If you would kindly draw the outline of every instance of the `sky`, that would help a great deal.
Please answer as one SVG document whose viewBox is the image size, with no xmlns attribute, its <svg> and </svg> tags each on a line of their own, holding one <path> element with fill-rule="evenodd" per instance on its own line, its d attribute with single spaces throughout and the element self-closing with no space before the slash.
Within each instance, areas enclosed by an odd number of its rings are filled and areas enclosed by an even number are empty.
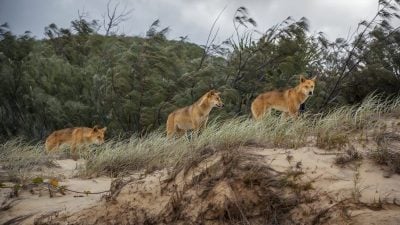
<svg viewBox="0 0 400 225">
<path fill-rule="evenodd" d="M 120 9 L 132 9 L 129 19 L 120 24 L 118 33 L 133 36 L 144 36 L 147 30 L 154 20 L 159 19 L 162 27 L 170 27 L 170 31 L 167 36 L 170 39 L 177 39 L 181 36 L 188 36 L 188 41 L 204 45 L 213 22 L 221 11 L 225 8 L 216 25 L 219 31 L 216 43 L 223 41 L 232 35 L 234 31 L 232 19 L 237 8 L 244 5 L 248 10 L 250 15 L 257 23 L 256 29 L 261 32 L 265 32 L 269 28 L 290 16 L 297 20 L 305 16 L 310 22 L 310 32 L 315 33 L 322 31 L 331 40 L 340 37 L 346 38 L 350 31 L 354 31 L 360 21 L 364 19 L 371 19 L 376 13 L 378 0 L 111 0 L 111 6 L 119 2 Z M 44 27 L 52 23 L 64 28 L 70 27 L 70 22 L 78 17 L 78 12 L 86 12 L 89 19 L 98 19 L 102 22 L 102 16 L 106 11 L 108 0 L 0 0 L 0 23 L 8 23 L 13 33 L 22 34 L 28 30 L 38 39 L 44 38 Z"/>
</svg>

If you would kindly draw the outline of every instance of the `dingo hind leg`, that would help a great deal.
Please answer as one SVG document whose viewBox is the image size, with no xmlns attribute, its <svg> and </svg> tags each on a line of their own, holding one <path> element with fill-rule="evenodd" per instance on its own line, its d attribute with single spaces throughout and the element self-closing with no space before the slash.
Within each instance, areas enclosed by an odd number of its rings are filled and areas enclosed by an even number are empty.
<svg viewBox="0 0 400 225">
<path fill-rule="evenodd" d="M 174 121 L 174 113 L 172 113 L 168 116 L 167 121 L 166 127 L 167 137 L 170 138 L 176 133 L 177 129 L 177 128 Z"/>
<path fill-rule="evenodd" d="M 262 119 L 267 112 L 269 113 L 270 109 L 270 105 L 262 102 L 260 101 L 255 100 L 252 104 L 251 106 L 251 110 L 253 118 L 253 119 L 258 120 Z"/>
<path fill-rule="evenodd" d="M 45 148 L 47 152 L 49 152 L 55 149 L 57 150 L 59 148 L 60 144 L 58 141 L 50 139 L 47 139 L 45 143 Z"/>
<path fill-rule="evenodd" d="M 51 134 L 46 140 L 45 143 L 45 148 L 47 152 L 49 152 L 55 149 L 55 150 L 59 150 L 58 149 L 61 144 L 60 140 L 58 138 L 56 133 Z"/>
<path fill-rule="evenodd" d="M 175 113 L 173 113 L 168 116 L 166 128 L 167 136 L 169 138 L 171 138 L 175 136 L 178 138 L 182 137 L 186 132 L 185 130 L 179 128 L 177 124 L 175 122 Z"/>
</svg>

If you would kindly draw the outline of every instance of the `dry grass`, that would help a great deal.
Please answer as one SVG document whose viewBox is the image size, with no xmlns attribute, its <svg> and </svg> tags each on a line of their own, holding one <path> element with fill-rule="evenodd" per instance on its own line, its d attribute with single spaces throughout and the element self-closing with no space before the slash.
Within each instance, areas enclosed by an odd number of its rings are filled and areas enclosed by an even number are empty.
<svg viewBox="0 0 400 225">
<path fill-rule="evenodd" d="M 151 171 L 163 168 L 181 168 L 186 164 L 196 160 L 204 156 L 206 150 L 210 153 L 252 143 L 270 147 L 295 148 L 315 144 L 322 149 L 341 149 L 349 143 L 348 134 L 356 132 L 363 132 L 368 129 L 372 129 L 383 114 L 400 112 L 400 98 L 391 101 L 387 100 L 381 100 L 377 97 L 371 96 L 358 106 L 345 106 L 317 116 L 306 115 L 296 120 L 288 119 L 288 120 L 275 116 L 270 116 L 261 121 L 257 122 L 247 118 L 240 117 L 224 121 L 212 122 L 198 137 L 191 140 L 184 138 L 173 140 L 167 139 L 163 131 L 155 131 L 143 137 L 132 137 L 127 140 L 111 140 L 100 146 L 92 146 L 81 151 L 81 157 L 88 160 L 86 167 L 82 172 L 83 175 L 104 174 L 115 176 L 139 170 Z M 29 169 L 34 165 L 51 163 L 52 157 L 44 154 L 44 147 L 40 144 L 33 145 L 19 140 L 13 140 L 1 145 L 0 160 L 4 168 L 15 169 Z"/>
<path fill-rule="evenodd" d="M 375 161 L 379 164 L 386 165 L 390 168 L 391 172 L 396 173 L 400 173 L 400 135 L 396 133 L 392 132 L 385 132 L 378 134 L 375 138 L 377 145 L 377 149 L 369 151 L 369 156 Z"/>
<path fill-rule="evenodd" d="M 117 142 L 111 141 L 104 145 L 98 148 L 96 152 L 88 157 L 87 172 L 109 172 L 115 175 L 116 172 L 144 169 L 150 171 L 157 169 L 168 167 L 182 167 L 186 162 L 195 160 L 203 156 L 205 151 L 211 151 L 224 150 L 250 143 L 254 143 L 276 147 L 296 148 L 306 145 L 306 138 L 309 128 L 305 119 L 300 119 L 297 121 L 285 121 L 278 117 L 272 117 L 261 122 L 256 123 L 252 120 L 241 118 L 232 119 L 223 123 L 212 123 L 196 138 L 194 138 L 190 141 L 184 138 L 176 140 L 168 140 L 163 133 L 158 132 L 154 132 L 142 138 L 132 138 L 125 142 Z"/>
<path fill-rule="evenodd" d="M 317 147 L 328 150 L 333 149 L 343 149 L 349 142 L 348 135 L 355 131 L 362 132 L 366 129 L 374 129 L 376 122 L 385 114 L 397 110 L 399 106 L 399 102 L 397 98 L 396 101 L 382 100 L 377 96 L 368 96 L 359 106 L 344 106 L 327 113 L 327 114 L 316 121 L 315 129 L 317 140 Z"/>
<path fill-rule="evenodd" d="M 362 154 L 358 151 L 357 151 L 353 145 L 348 145 L 347 149 L 345 150 L 343 154 L 339 155 L 335 158 L 335 164 L 340 165 L 344 165 L 348 163 L 360 160 L 363 158 Z"/>
<path fill-rule="evenodd" d="M 30 170 L 36 167 L 41 166 L 46 166 L 50 167 L 54 166 L 53 159 L 44 153 L 43 149 L 43 145 L 38 143 L 35 144 L 27 142 L 21 139 L 14 139 L 1 144 L 0 145 L 0 161 L 3 169 L 14 171 L 17 171 L 23 169 Z"/>
</svg>

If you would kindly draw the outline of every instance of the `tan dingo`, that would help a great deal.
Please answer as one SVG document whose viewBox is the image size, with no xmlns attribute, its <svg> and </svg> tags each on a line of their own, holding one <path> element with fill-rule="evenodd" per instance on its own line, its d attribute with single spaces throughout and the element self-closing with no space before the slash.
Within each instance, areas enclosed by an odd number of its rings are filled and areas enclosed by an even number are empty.
<svg viewBox="0 0 400 225">
<path fill-rule="evenodd" d="M 285 115 L 289 115 L 293 117 L 297 117 L 300 105 L 306 101 L 309 96 L 313 95 L 315 84 L 316 77 L 310 79 L 306 79 L 302 74 L 300 77 L 300 83 L 296 87 L 281 91 L 276 90 L 263 93 L 256 97 L 251 106 L 251 111 L 254 119 L 258 120 L 262 118 L 267 112 L 269 113 L 271 108 L 285 113 Z"/>
<path fill-rule="evenodd" d="M 50 151 L 54 149 L 58 149 L 61 144 L 67 144 L 71 146 L 71 151 L 74 156 L 76 149 L 76 145 L 87 144 L 100 144 L 104 143 L 104 135 L 107 128 L 105 127 L 100 129 L 98 126 L 96 126 L 92 128 L 86 127 L 82 127 L 68 128 L 60 130 L 55 131 L 48 136 L 45 143 L 46 151 Z"/>
<path fill-rule="evenodd" d="M 175 133 L 177 136 L 181 136 L 189 130 L 193 130 L 197 133 L 201 127 L 205 127 L 208 120 L 209 114 L 213 107 L 222 108 L 224 105 L 220 97 L 220 93 L 215 90 L 211 90 L 205 94 L 198 100 L 193 104 L 189 106 L 182 108 L 176 110 L 169 114 L 166 126 L 167 136 L 172 137 Z"/>
</svg>

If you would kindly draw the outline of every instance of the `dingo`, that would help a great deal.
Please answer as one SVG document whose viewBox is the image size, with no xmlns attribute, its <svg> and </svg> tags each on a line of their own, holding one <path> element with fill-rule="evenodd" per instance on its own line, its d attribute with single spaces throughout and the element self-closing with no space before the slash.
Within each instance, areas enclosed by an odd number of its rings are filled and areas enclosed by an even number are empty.
<svg viewBox="0 0 400 225">
<path fill-rule="evenodd" d="M 104 134 L 107 128 L 105 127 L 100 129 L 98 126 L 92 127 L 94 128 L 82 127 L 68 128 L 60 130 L 55 131 L 48 136 L 45 143 L 46 150 L 49 151 L 53 150 L 54 148 L 58 149 L 61 144 L 67 144 L 71 146 L 71 152 L 75 155 L 76 146 L 83 144 L 100 144 L 104 143 Z"/>
<path fill-rule="evenodd" d="M 193 104 L 189 106 L 182 108 L 176 110 L 169 114 L 167 121 L 166 128 L 167 132 L 167 136 L 170 137 L 177 133 L 178 136 L 182 136 L 186 132 L 189 130 L 193 130 L 197 133 L 201 127 L 205 127 L 208 120 L 209 114 L 213 107 L 222 108 L 224 105 L 220 97 L 220 93 L 214 90 L 211 90 L 205 94 L 198 100 Z"/>
<path fill-rule="evenodd" d="M 271 108 L 280 111 L 284 112 L 286 116 L 289 115 L 293 117 L 297 117 L 300 105 L 305 102 L 308 97 L 312 95 L 314 90 L 316 77 L 310 79 L 306 79 L 302 74 L 300 77 L 300 84 L 293 88 L 281 91 L 276 90 L 263 93 L 256 97 L 251 106 L 251 111 L 254 119 L 258 120 L 262 118 L 267 112 L 269 113 Z"/>
</svg>

